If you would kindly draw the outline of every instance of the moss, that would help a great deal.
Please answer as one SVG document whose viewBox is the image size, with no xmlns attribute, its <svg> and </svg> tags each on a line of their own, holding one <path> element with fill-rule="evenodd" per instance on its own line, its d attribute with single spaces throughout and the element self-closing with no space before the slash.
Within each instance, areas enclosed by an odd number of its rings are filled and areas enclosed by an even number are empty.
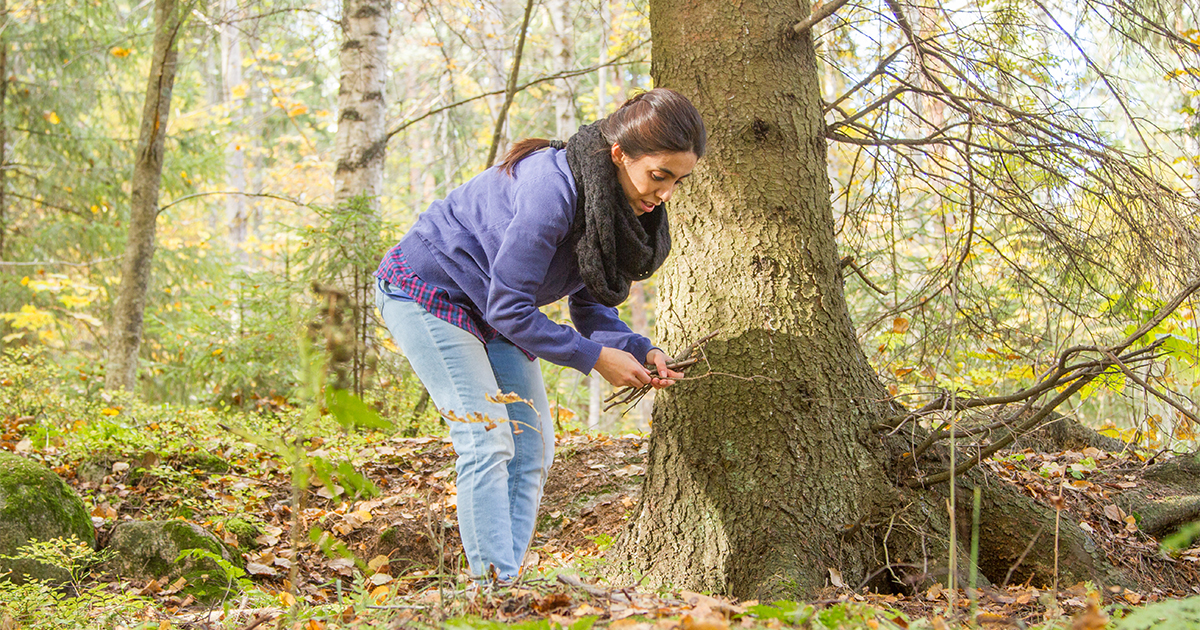
<svg viewBox="0 0 1200 630">
<path fill-rule="evenodd" d="M 81 499 L 54 472 L 35 462 L 15 454 L 0 452 L 0 555 L 15 555 L 20 547 L 34 541 L 44 541 L 59 537 L 76 539 L 90 546 L 95 547 L 95 534 L 90 517 Z M 11 581 L 22 582 L 25 575 L 35 578 L 64 582 L 68 577 L 65 570 L 24 559 L 16 560 L 0 560 L 0 574 L 12 570 Z"/>
<path fill-rule="evenodd" d="M 239 548 L 250 550 L 259 546 L 254 540 L 263 534 L 262 528 L 257 524 L 238 517 L 234 517 L 224 521 L 224 529 L 234 535 L 237 539 Z"/>
<path fill-rule="evenodd" d="M 188 469 L 197 469 L 212 473 L 229 473 L 232 469 L 231 465 L 223 458 L 215 454 L 204 452 L 195 452 L 184 455 L 181 459 L 183 466 Z"/>
<path fill-rule="evenodd" d="M 241 555 L 231 552 L 220 540 L 199 526 L 183 521 L 166 521 L 128 522 L 120 524 L 113 532 L 108 548 L 116 554 L 105 566 L 105 570 L 123 577 L 150 579 L 166 578 L 173 581 L 183 576 L 188 582 L 183 592 L 191 594 L 201 601 L 210 601 L 228 595 L 231 580 L 222 566 L 211 558 L 192 556 L 180 559 L 180 554 L 188 550 L 202 549 L 236 566 L 241 566 Z"/>
</svg>

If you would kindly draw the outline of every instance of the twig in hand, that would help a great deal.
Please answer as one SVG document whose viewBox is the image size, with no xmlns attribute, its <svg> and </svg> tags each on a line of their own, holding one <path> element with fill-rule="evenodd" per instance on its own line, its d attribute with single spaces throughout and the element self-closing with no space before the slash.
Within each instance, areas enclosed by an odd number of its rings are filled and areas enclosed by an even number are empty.
<svg viewBox="0 0 1200 630">
<path fill-rule="evenodd" d="M 699 362 L 701 358 L 696 352 L 702 348 L 703 344 L 715 337 L 720 331 L 716 330 L 707 334 L 689 345 L 666 364 L 666 369 L 674 371 L 681 371 Z M 647 384 L 637 387 L 627 386 L 616 391 L 603 401 L 609 404 L 602 410 L 607 411 L 614 407 L 626 404 L 634 405 L 652 389 L 652 385 Z M 659 377 L 657 366 L 646 365 L 652 377 Z"/>
</svg>

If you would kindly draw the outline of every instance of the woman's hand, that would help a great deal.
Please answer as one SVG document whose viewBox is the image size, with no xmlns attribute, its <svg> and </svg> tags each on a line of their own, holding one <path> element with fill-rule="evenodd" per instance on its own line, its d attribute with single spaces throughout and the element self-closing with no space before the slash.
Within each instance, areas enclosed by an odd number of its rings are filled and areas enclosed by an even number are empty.
<svg viewBox="0 0 1200 630">
<path fill-rule="evenodd" d="M 607 381 L 615 387 L 621 387 L 628 386 L 637 388 L 652 382 L 649 371 L 631 354 L 622 350 L 608 347 L 603 347 L 594 369 Z"/>
<path fill-rule="evenodd" d="M 651 378 L 651 383 L 655 389 L 661 389 L 674 384 L 674 378 L 682 378 L 684 374 L 671 370 L 666 367 L 669 357 L 661 350 L 654 348 L 647 355 L 647 362 L 655 364 L 659 378 Z"/>
</svg>

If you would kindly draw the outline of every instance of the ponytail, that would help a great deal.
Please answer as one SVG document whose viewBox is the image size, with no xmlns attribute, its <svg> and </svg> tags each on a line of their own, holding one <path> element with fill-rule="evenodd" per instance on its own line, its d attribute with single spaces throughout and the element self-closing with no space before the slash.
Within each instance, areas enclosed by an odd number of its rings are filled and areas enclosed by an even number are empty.
<svg viewBox="0 0 1200 630">
<path fill-rule="evenodd" d="M 526 138 L 515 143 L 507 152 L 498 167 L 504 173 L 511 176 L 517 163 L 535 152 L 551 145 L 551 141 L 543 138 Z"/>
</svg>

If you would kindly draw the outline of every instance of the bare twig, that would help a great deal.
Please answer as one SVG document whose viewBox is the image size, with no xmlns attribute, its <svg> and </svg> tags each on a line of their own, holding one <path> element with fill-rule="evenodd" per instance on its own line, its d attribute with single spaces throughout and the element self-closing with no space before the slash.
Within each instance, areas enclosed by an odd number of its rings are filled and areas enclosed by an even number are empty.
<svg viewBox="0 0 1200 630">
<path fill-rule="evenodd" d="M 1054 389 L 1060 390 L 1058 394 L 1036 412 L 1023 420 L 1003 436 L 980 449 L 968 460 L 947 470 L 911 480 L 909 485 L 925 487 L 947 481 L 966 472 L 983 460 L 1009 445 L 1036 426 L 1058 407 L 1093 380 L 1114 366 L 1131 376 L 1132 372 L 1127 365 L 1129 359 L 1146 355 L 1162 344 L 1161 339 L 1124 357 L 1118 356 L 1139 340 L 1176 310 L 1190 295 L 1200 289 L 1200 279 L 1192 282 L 1158 311 L 1156 315 L 1116 345 L 1106 348 L 1091 346 L 1075 346 L 1062 351 L 1056 366 L 1043 376 L 1039 383 L 1026 390 L 1024 406 L 1012 416 L 1017 419 L 1032 409 L 1034 403 L 1042 394 Z M 921 444 L 922 451 L 935 441 L 958 436 L 954 430 L 947 432 L 938 429 Z M 1071 364 L 1073 358 L 1084 352 L 1093 352 L 1101 355 L 1101 359 Z M 957 405 L 943 398 L 942 407 Z M 930 404 L 925 409 L 929 412 L 936 411 Z M 920 455 L 914 453 L 913 462 Z M 910 414 L 901 423 L 914 415 Z M 1148 391 L 1153 390 L 1146 384 Z"/>
<path fill-rule="evenodd" d="M 523 18 L 514 55 L 513 63 L 506 90 L 505 99 L 497 116 L 486 166 L 491 167 L 494 163 L 503 131 L 507 118 L 507 114 L 517 91 L 517 83 L 529 24 L 534 0 L 527 0 Z"/>
<path fill-rule="evenodd" d="M 815 25 L 831 15 L 848 2 L 848 0 L 833 0 L 816 7 L 808 17 L 792 26 L 792 30 L 796 35 L 800 35 L 812 28 Z"/>
<path fill-rule="evenodd" d="M 720 331 L 716 330 L 707 334 L 689 345 L 682 351 L 676 355 L 672 361 L 667 363 L 666 368 L 673 371 L 681 371 L 697 363 L 701 360 L 699 356 L 693 356 L 702 348 L 703 344 L 715 337 Z M 651 383 L 636 388 L 631 386 L 619 389 L 606 398 L 604 402 L 609 403 L 602 411 L 607 411 L 614 407 L 627 404 L 634 405 L 652 389 Z M 657 366 L 646 365 L 652 377 L 659 377 Z"/>
</svg>

